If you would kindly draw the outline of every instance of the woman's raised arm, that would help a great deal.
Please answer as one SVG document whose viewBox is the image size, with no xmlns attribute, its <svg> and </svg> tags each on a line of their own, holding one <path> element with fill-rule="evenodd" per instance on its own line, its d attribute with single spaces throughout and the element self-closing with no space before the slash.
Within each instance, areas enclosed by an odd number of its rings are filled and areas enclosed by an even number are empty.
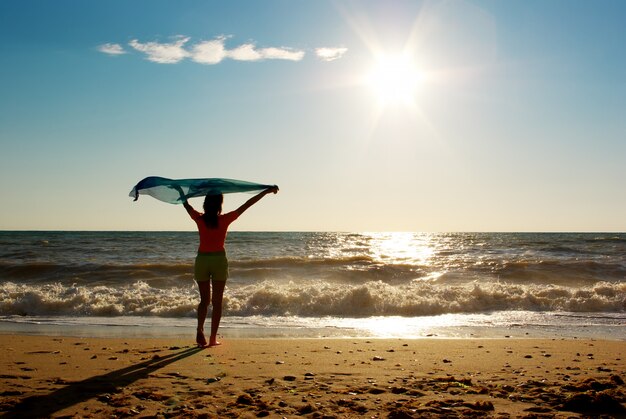
<svg viewBox="0 0 626 419">
<path fill-rule="evenodd" d="M 237 208 L 236 212 L 240 215 L 257 202 L 267 194 L 272 193 L 276 194 L 279 190 L 278 186 L 274 185 L 274 186 L 264 190 L 247 201 L 238 208 Z"/>
</svg>

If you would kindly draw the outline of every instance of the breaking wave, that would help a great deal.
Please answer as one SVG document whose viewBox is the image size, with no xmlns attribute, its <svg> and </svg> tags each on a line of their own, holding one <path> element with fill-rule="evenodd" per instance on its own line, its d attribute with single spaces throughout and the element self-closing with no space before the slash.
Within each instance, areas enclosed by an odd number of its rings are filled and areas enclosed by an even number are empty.
<svg viewBox="0 0 626 419">
<path fill-rule="evenodd" d="M 504 310 L 589 312 L 626 312 L 626 283 L 599 282 L 591 286 L 575 287 L 536 284 L 484 283 L 476 282 L 458 285 L 444 285 L 434 282 L 415 281 L 398 286 L 379 281 L 372 281 L 358 285 L 314 281 L 306 284 L 293 282 L 263 281 L 255 284 L 226 287 L 224 314 L 228 316 L 292 316 L 315 317 L 329 316 L 350 317 L 373 316 L 424 316 L 451 313 L 481 313 Z M 125 286 L 110 287 L 105 285 L 89 286 L 73 284 L 68 286 L 60 283 L 33 286 L 28 284 L 5 283 L 0 291 L 0 316 L 18 315 L 139 316 L 181 317 L 194 317 L 199 295 L 191 280 L 188 286 L 161 288 L 154 287 L 141 280 Z"/>
</svg>

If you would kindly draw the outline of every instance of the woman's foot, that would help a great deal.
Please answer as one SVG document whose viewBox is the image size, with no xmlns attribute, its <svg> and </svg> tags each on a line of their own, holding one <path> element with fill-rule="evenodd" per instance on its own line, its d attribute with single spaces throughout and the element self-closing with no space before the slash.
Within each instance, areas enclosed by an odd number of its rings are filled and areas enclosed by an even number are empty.
<svg viewBox="0 0 626 419">
<path fill-rule="evenodd" d="M 197 332 L 196 338 L 196 342 L 199 347 L 206 347 L 207 345 L 207 341 L 203 331 L 198 329 Z"/>
<path fill-rule="evenodd" d="M 216 336 L 212 336 L 211 338 L 208 346 L 211 347 L 221 345 L 221 342 L 217 341 L 217 340 Z"/>
</svg>

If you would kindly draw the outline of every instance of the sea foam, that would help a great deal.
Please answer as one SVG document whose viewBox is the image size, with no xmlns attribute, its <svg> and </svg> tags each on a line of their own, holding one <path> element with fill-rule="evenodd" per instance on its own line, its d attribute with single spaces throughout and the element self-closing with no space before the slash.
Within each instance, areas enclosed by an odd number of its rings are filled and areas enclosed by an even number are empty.
<svg viewBox="0 0 626 419">
<path fill-rule="evenodd" d="M 393 285 L 380 281 L 372 281 L 357 285 L 313 281 L 305 284 L 292 281 L 284 282 L 267 280 L 247 285 L 226 286 L 224 314 L 228 316 L 331 316 L 348 317 L 371 316 L 424 316 L 451 313 L 480 313 L 507 310 L 587 312 L 626 312 L 626 283 L 599 282 L 591 286 L 576 287 L 530 284 L 523 285 L 497 282 L 485 283 L 476 282 L 459 285 L 443 285 L 436 282 L 413 281 L 409 284 Z M 0 315 L 53 315 L 194 317 L 199 296 L 193 281 L 184 286 L 164 288 L 156 288 L 141 280 L 121 287 L 72 285 L 57 283 L 33 286 L 28 284 L 5 283 L 0 292 Z"/>
</svg>

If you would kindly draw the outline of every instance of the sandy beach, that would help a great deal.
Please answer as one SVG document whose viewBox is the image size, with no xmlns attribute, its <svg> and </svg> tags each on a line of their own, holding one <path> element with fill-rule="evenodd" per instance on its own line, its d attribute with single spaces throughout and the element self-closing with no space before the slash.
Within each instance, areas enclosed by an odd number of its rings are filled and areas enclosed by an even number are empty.
<svg viewBox="0 0 626 419">
<path fill-rule="evenodd" d="M 623 359 L 626 341 L 506 339 L 459 340 L 441 339 L 228 339 L 219 347 L 198 349 L 185 339 L 120 339 L 1 335 L 0 411 L 4 417 L 126 417 L 286 417 L 303 416 L 316 418 L 365 417 L 411 418 L 416 417 L 575 417 L 592 414 L 626 417 L 626 364 Z"/>
</svg>

